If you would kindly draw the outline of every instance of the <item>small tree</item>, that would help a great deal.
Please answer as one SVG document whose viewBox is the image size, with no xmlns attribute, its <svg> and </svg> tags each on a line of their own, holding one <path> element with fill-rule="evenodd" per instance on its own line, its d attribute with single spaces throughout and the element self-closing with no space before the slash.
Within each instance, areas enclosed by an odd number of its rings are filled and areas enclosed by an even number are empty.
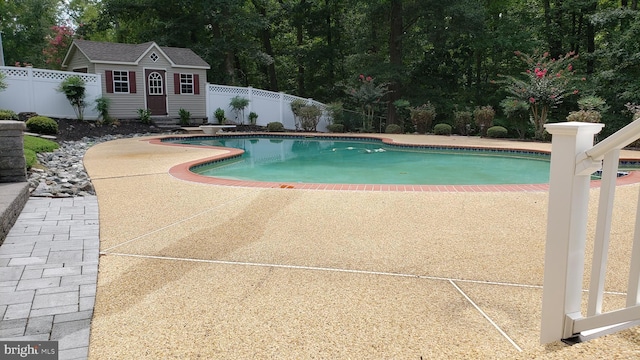
<svg viewBox="0 0 640 360">
<path fill-rule="evenodd" d="M 369 131 L 372 127 L 373 120 L 376 108 L 379 104 L 382 97 L 388 93 L 388 85 L 384 83 L 375 85 L 373 77 L 360 74 L 357 80 L 360 82 L 360 86 L 356 88 L 348 88 L 346 93 L 352 96 L 356 103 L 360 105 L 363 116 L 363 120 L 362 127 L 364 131 Z"/>
<path fill-rule="evenodd" d="M 84 109 L 86 105 L 85 100 L 85 83 L 80 76 L 70 76 L 61 82 L 61 83 L 57 90 L 60 92 L 64 93 L 73 108 L 75 113 L 78 120 L 83 120 Z"/>
<path fill-rule="evenodd" d="M 235 118 L 237 122 L 239 117 L 241 117 L 241 124 L 245 125 L 244 124 L 244 111 L 247 106 L 248 106 L 249 102 L 249 100 L 245 98 L 238 96 L 236 96 L 231 99 L 230 105 L 235 113 Z"/>
</svg>

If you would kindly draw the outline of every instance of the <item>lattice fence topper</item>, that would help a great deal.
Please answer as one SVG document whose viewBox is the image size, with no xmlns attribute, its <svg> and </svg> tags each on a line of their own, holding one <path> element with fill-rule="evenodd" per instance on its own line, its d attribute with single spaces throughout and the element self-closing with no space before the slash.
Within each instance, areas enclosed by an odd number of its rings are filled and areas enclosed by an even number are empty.
<svg viewBox="0 0 640 360">
<path fill-rule="evenodd" d="M 8 77 L 28 77 L 28 70 L 26 69 L 1 69 L 0 71 Z"/>
<path fill-rule="evenodd" d="M 209 86 L 209 90 L 210 92 L 223 93 L 229 94 L 244 95 L 248 95 L 249 93 L 249 89 L 245 88 L 240 88 L 221 86 L 215 85 L 211 85 Z"/>
<path fill-rule="evenodd" d="M 66 73 L 54 71 L 38 70 L 33 70 L 33 77 L 36 78 L 55 80 L 59 80 L 61 81 L 73 76 L 78 76 L 86 83 L 96 83 L 98 75 L 92 75 L 76 73 Z"/>
<path fill-rule="evenodd" d="M 261 90 L 253 90 L 253 96 L 256 97 L 260 97 L 270 99 L 280 99 L 281 95 L 280 93 L 273 92 Z"/>
</svg>

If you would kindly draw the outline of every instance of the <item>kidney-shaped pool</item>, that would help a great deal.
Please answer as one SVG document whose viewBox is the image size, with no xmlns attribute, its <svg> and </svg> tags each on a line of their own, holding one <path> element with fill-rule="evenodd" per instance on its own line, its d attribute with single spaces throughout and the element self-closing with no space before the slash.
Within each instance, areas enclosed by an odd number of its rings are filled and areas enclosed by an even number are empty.
<svg viewBox="0 0 640 360">
<path fill-rule="evenodd" d="M 531 151 L 408 145 L 391 145 L 379 139 L 330 137 L 225 135 L 209 137 L 198 136 L 183 138 L 169 138 L 162 141 L 197 146 L 213 146 L 235 148 L 245 151 L 242 155 L 219 161 L 213 161 L 190 167 L 191 171 L 201 175 L 227 179 L 272 182 L 362 184 L 466 185 L 497 184 L 536 184 L 549 183 L 549 154 Z"/>
</svg>

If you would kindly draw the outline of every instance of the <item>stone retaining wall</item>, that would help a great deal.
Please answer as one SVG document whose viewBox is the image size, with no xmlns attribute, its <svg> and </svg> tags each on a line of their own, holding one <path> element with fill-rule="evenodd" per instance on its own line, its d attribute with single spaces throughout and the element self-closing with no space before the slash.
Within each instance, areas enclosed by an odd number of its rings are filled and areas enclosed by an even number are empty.
<svg viewBox="0 0 640 360">
<path fill-rule="evenodd" d="M 0 121 L 0 183 L 26 182 L 27 178 L 26 169 L 26 164 L 23 147 L 23 133 L 26 128 L 25 122 L 15 121 L 3 121 Z"/>
</svg>

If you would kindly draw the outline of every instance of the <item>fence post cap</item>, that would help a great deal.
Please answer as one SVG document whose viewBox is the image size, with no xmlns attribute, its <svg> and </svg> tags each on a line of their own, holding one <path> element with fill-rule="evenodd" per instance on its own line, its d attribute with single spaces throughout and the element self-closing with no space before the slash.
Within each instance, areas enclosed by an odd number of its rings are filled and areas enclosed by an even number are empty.
<svg viewBox="0 0 640 360">
<path fill-rule="evenodd" d="M 596 134 L 600 132 L 604 126 L 604 124 L 596 123 L 572 122 L 564 122 L 560 123 L 545 124 L 544 127 L 548 133 L 552 134 L 565 135 L 592 134 L 592 135 Z"/>
</svg>

